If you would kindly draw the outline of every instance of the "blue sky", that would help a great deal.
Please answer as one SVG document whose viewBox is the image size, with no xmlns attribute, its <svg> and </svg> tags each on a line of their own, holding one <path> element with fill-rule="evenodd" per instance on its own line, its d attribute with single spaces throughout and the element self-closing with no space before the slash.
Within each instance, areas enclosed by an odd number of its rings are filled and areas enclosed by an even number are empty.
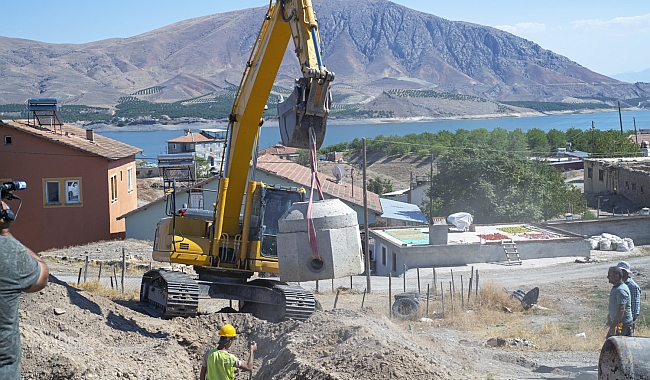
<svg viewBox="0 0 650 380">
<path fill-rule="evenodd" d="M 628 0 L 621 2 L 609 0 L 539 0 L 535 1 L 513 0 L 470 1 L 466 0 L 443 1 L 425 0 L 392 0 L 407 7 L 452 20 L 463 21 L 496 27 L 535 42 L 545 48 L 565 56 L 594 71 L 608 75 L 631 71 L 637 72 L 650 68 L 650 0 Z M 95 0 L 91 1 L 67 0 L 48 1 L 42 0 L 19 1 L 15 0 L 4 0 L 2 6 L 3 17 L 0 23 L 0 36 L 22 38 L 54 43 L 80 43 L 115 37 L 129 37 L 185 19 L 251 7 L 268 5 L 268 0 L 243 0 L 235 1 L 213 0 L 110 0 Z M 313 0 L 316 11 L 321 0 Z"/>
</svg>

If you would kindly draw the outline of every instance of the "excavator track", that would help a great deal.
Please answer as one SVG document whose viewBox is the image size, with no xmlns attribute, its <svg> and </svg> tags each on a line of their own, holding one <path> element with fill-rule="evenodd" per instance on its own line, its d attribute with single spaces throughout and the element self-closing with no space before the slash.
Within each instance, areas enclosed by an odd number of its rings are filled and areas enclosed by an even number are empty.
<svg viewBox="0 0 650 380">
<path fill-rule="evenodd" d="M 313 313 L 316 307 L 316 300 L 311 292 L 301 287 L 282 284 L 274 285 L 274 288 L 284 293 L 285 299 L 285 319 L 307 320 Z"/>
<path fill-rule="evenodd" d="M 188 275 L 181 272 L 170 271 L 162 269 L 156 269 L 149 271 L 143 275 L 140 296 L 140 303 L 144 310 L 149 314 L 156 317 L 161 317 L 166 319 L 176 317 L 187 317 L 197 315 L 199 295 L 199 285 Z"/>
</svg>

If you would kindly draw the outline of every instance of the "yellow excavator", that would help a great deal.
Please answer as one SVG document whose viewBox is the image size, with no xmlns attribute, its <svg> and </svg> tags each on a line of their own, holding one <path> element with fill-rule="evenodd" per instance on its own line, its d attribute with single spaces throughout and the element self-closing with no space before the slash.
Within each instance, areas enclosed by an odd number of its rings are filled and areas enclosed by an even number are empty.
<svg viewBox="0 0 650 380">
<path fill-rule="evenodd" d="M 319 148 L 323 141 L 331 102 L 330 85 L 335 76 L 322 63 L 318 23 L 310 0 L 277 0 L 271 1 L 235 97 L 229 120 L 223 175 L 220 179 L 214 210 L 177 210 L 175 203 L 175 189 L 171 189 L 168 198 L 170 216 L 158 222 L 154 238 L 153 259 L 157 261 L 193 265 L 197 278 L 181 272 L 154 268 L 143 275 L 139 302 L 149 314 L 166 318 L 196 315 L 199 297 L 219 298 L 239 301 L 239 312 L 247 312 L 265 320 L 278 321 L 290 318 L 304 320 L 314 312 L 317 303 L 310 291 L 283 281 L 294 282 L 348 276 L 362 272 L 361 248 L 356 213 L 342 202 L 330 200 L 309 203 L 304 189 L 269 185 L 249 178 L 249 171 L 266 104 L 289 41 L 293 39 L 302 74 L 287 100 L 278 104 L 281 137 L 285 145 L 300 148 Z M 279 274 L 282 281 L 254 276 L 259 273 Z M 308 229 L 310 223 L 322 229 L 310 235 Z"/>
</svg>

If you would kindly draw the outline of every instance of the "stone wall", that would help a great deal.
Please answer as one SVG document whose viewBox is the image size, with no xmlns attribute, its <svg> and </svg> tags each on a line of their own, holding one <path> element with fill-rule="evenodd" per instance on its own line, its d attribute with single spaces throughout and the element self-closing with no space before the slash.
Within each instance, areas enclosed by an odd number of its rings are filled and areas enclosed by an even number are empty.
<svg viewBox="0 0 650 380">
<path fill-rule="evenodd" d="M 650 244 L 650 216 L 625 216 L 617 217 L 596 219 L 565 221 L 550 222 L 546 225 L 589 237 L 606 233 L 616 235 L 622 238 L 630 238 L 634 241 L 635 245 L 645 245 Z"/>
</svg>

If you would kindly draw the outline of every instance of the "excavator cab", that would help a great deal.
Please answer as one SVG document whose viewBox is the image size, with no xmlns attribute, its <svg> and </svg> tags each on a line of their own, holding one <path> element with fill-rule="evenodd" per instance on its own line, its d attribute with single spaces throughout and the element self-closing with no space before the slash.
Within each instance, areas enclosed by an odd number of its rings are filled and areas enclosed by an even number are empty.
<svg viewBox="0 0 650 380">
<path fill-rule="evenodd" d="M 304 189 L 270 186 L 265 185 L 258 188 L 259 194 L 256 194 L 254 203 L 260 207 L 254 207 L 251 217 L 251 221 L 257 220 L 257 223 L 251 223 L 250 231 L 249 235 L 253 241 L 260 240 L 260 256 L 267 258 L 277 258 L 277 235 L 279 232 L 278 222 L 286 211 L 290 209 L 293 204 L 297 202 L 303 202 L 305 194 Z"/>
</svg>

